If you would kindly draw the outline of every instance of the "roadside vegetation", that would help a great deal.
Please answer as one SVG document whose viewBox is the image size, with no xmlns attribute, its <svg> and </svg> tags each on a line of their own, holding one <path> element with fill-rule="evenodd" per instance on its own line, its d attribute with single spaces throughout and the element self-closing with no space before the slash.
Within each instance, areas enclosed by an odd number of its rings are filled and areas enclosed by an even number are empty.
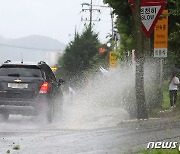
<svg viewBox="0 0 180 154">
<path fill-rule="evenodd" d="M 135 32 L 134 28 L 133 15 L 132 11 L 128 2 L 128 0 L 120 0 L 122 1 L 116 0 L 104 0 L 104 2 L 108 4 L 114 9 L 114 13 L 118 15 L 117 24 L 118 32 L 120 33 L 121 39 L 121 43 L 120 47 L 118 51 L 116 51 L 120 53 L 119 55 L 125 54 L 133 49 L 134 49 L 135 43 Z M 180 39 L 180 1 L 174 0 L 167 0 L 167 4 L 165 10 L 166 8 L 169 12 L 168 17 L 169 15 L 169 28 L 168 26 L 169 34 L 168 55 L 167 60 L 168 58 L 167 68 L 168 66 L 170 67 L 174 66 L 178 68 L 180 68 L 180 51 L 179 53 Z M 153 35 L 152 33 L 151 42 L 151 52 L 146 56 L 153 57 Z"/>
<path fill-rule="evenodd" d="M 174 149 L 155 149 L 147 150 L 143 150 L 137 153 L 140 154 L 180 154 L 180 150 L 179 152 L 178 148 Z"/>
<path fill-rule="evenodd" d="M 60 78 L 65 79 L 66 83 L 72 87 L 83 86 L 83 84 L 86 84 L 86 77 L 90 74 L 95 74 L 101 66 L 105 68 L 109 68 L 109 54 L 110 48 L 108 48 L 106 44 L 101 44 L 98 38 L 98 33 L 95 33 L 93 27 L 87 26 L 82 33 L 83 34 L 76 33 L 73 40 L 68 44 L 65 50 L 63 56 L 59 60 L 58 66 L 59 68 L 55 74 Z M 131 8 L 127 0 L 104 0 L 104 2 L 110 5 L 113 9 L 113 13 L 115 13 L 118 17 L 116 22 L 117 32 L 120 34 L 121 42 L 119 46 L 116 41 L 114 36 L 110 36 L 109 41 L 112 44 L 117 45 L 115 51 L 116 55 L 120 62 L 126 64 L 130 62 L 131 63 L 132 56 L 131 51 L 135 48 L 137 39 L 135 33 L 135 23 L 133 22 L 134 18 Z M 153 33 L 150 38 L 151 50 L 145 54 L 146 61 L 149 61 L 149 65 L 154 65 L 157 71 L 153 73 L 157 76 L 157 78 L 152 88 L 153 92 L 149 93 L 145 90 L 147 103 L 144 101 L 147 108 L 148 114 L 151 116 L 168 115 L 165 113 L 171 113 L 173 112 L 178 113 L 180 108 L 180 96 L 178 96 L 177 107 L 172 110 L 168 110 L 170 109 L 169 100 L 168 83 L 169 82 L 165 81 L 162 88 L 159 77 L 159 72 L 160 68 L 159 63 L 160 63 L 159 59 L 153 57 Z M 169 13 L 169 36 L 168 53 L 168 57 L 164 59 L 164 70 L 170 70 L 173 68 L 180 68 L 180 54 L 179 50 L 180 42 L 180 1 L 167 0 L 167 4 L 165 9 L 168 9 Z M 99 47 L 103 47 L 107 49 L 105 53 L 99 53 Z M 170 79 L 170 72 L 169 74 L 165 74 L 166 76 L 166 80 Z"/>
<path fill-rule="evenodd" d="M 74 37 L 74 40 L 69 43 L 66 48 L 63 55 L 59 60 L 58 66 L 60 66 L 61 67 L 57 70 L 56 75 L 61 78 L 65 79 L 66 83 L 73 87 L 74 86 L 79 86 L 78 84 L 82 85 L 82 83 L 85 83 L 86 75 L 87 77 L 87 72 L 92 71 L 92 70 L 97 68 L 100 66 L 106 67 L 108 63 L 108 59 L 107 52 L 105 53 L 99 53 L 99 48 L 104 46 L 100 43 L 98 39 L 98 34 L 93 31 L 89 26 L 87 26 L 82 33 L 83 34 L 76 33 Z"/>
<path fill-rule="evenodd" d="M 135 18 L 132 12 L 129 4 L 127 0 L 104 0 L 104 2 L 109 4 L 114 10 L 114 13 L 118 15 L 117 24 L 118 32 L 120 33 L 121 39 L 121 44 L 117 51 L 121 57 L 126 57 L 121 55 L 124 54 L 125 56 L 127 52 L 131 53 L 131 50 L 134 49 L 134 48 L 136 44 L 135 40 L 137 39 L 135 33 L 135 24 L 137 24 L 133 22 L 133 18 Z M 179 19 L 180 13 L 180 1 L 168 0 L 167 0 L 167 4 L 165 9 L 168 9 L 169 13 L 168 16 L 169 20 L 169 24 L 168 31 L 169 29 L 168 52 L 168 57 L 164 59 L 164 70 L 170 70 L 166 75 L 166 79 L 170 78 L 171 74 L 170 75 L 170 71 L 172 72 L 172 68 L 180 68 L 180 61 L 179 63 L 180 57 L 179 49 L 180 43 L 180 17 Z M 146 92 L 146 97 L 147 101 L 146 104 L 148 108 L 148 112 L 150 116 L 153 115 L 153 116 L 158 115 L 159 112 L 167 112 L 169 111 L 170 113 L 175 112 L 179 112 L 178 104 L 180 103 L 180 98 L 178 98 L 177 107 L 171 111 L 170 111 L 168 86 L 167 82 L 164 83 L 163 88 L 163 92 L 161 92 L 161 83 L 157 78 L 156 87 L 153 87 L 155 92 L 156 93 L 148 94 Z M 148 59 L 152 61 L 149 65 L 154 64 L 156 65 L 157 70 L 160 70 L 160 64 L 158 67 L 158 63 L 160 63 L 159 59 L 153 57 L 153 43 L 154 45 L 153 38 L 153 33 L 151 37 L 150 36 L 151 47 L 150 51 L 145 53 L 146 60 L 149 60 Z M 154 74 L 158 77 L 159 73 L 158 72 Z M 123 60 L 128 60 L 124 58 Z M 151 99 L 150 101 L 147 99 Z"/>
<path fill-rule="evenodd" d="M 164 81 L 163 92 L 163 100 L 162 109 L 160 113 L 162 114 L 160 115 L 173 116 L 176 118 L 180 119 L 180 92 L 178 92 L 178 95 L 176 104 L 176 108 L 170 109 L 170 100 L 168 86 L 169 86 L 168 83 L 170 81 L 165 80 L 167 81 Z"/>
<path fill-rule="evenodd" d="M 176 107 L 172 109 L 170 108 L 170 104 L 169 89 L 168 91 L 169 86 L 168 82 L 170 81 L 165 80 L 163 84 L 163 98 L 162 105 L 158 107 L 153 108 L 153 110 L 149 113 L 150 115 L 150 117 L 165 117 L 163 118 L 168 117 L 170 118 L 174 117 L 176 119 L 180 119 L 180 92 L 178 92 L 177 102 L 176 103 Z"/>
</svg>

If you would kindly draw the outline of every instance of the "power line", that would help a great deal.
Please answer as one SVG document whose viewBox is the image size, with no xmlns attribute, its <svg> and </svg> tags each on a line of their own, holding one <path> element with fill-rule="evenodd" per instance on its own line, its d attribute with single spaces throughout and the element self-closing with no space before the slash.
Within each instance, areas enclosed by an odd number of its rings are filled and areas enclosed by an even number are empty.
<svg viewBox="0 0 180 154">
<path fill-rule="evenodd" d="M 52 49 L 38 48 L 29 47 L 17 46 L 13 45 L 3 44 L 0 43 L 0 46 L 12 48 L 24 49 L 29 50 L 35 50 L 48 51 L 58 51 L 61 49 Z"/>
<path fill-rule="evenodd" d="M 82 7 L 85 5 L 90 7 L 88 8 L 84 8 L 86 9 L 82 8 L 82 12 L 90 11 L 89 12 L 89 19 L 87 18 L 84 19 L 86 20 L 82 19 L 82 21 L 89 21 L 90 30 L 91 28 L 92 30 L 92 26 L 93 22 L 98 21 L 100 21 L 100 17 L 99 19 L 93 19 L 93 12 L 95 11 L 101 13 L 100 9 L 94 9 L 93 6 L 94 6 L 92 0 L 91 1 L 90 5 L 89 3 L 82 3 Z"/>
</svg>

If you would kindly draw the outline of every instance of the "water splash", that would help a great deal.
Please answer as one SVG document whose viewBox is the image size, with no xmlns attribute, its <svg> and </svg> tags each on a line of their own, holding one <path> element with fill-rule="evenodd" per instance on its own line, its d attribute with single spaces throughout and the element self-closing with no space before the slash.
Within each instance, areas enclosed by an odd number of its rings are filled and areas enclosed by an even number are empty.
<svg viewBox="0 0 180 154">
<path fill-rule="evenodd" d="M 127 110 L 134 97 L 134 73 L 133 68 L 127 68 L 123 69 L 112 70 L 104 73 L 101 72 L 95 75 L 91 74 L 88 74 L 88 80 L 87 84 L 83 88 L 75 90 L 75 94 L 72 99 L 72 96 L 66 95 L 65 98 L 63 116 L 59 122 L 61 127 L 65 128 L 74 129 L 89 129 L 115 126 L 119 123 L 130 118 L 130 116 Z"/>
</svg>

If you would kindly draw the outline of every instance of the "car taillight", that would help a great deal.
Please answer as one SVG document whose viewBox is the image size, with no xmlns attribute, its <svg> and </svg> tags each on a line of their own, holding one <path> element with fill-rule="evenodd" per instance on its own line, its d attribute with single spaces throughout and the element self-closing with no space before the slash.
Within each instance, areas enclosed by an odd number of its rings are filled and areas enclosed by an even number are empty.
<svg viewBox="0 0 180 154">
<path fill-rule="evenodd" d="M 50 86 L 48 82 L 45 82 L 41 85 L 39 93 L 47 93 L 49 89 Z"/>
</svg>

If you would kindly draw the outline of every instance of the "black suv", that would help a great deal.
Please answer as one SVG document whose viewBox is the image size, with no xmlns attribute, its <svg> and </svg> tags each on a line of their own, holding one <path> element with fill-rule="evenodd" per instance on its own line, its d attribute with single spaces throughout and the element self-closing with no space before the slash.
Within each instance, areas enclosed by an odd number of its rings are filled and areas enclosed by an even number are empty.
<svg viewBox="0 0 180 154">
<path fill-rule="evenodd" d="M 62 103 L 62 99 L 63 95 L 60 87 L 62 80 L 57 81 L 55 76 L 50 67 L 44 62 L 39 62 L 38 64 L 32 63 L 24 63 L 22 62 L 18 63 L 14 63 L 7 61 L 0 66 L 0 113 L 4 120 L 8 120 L 10 114 L 19 114 L 28 116 L 37 115 L 41 113 L 46 113 L 44 114 L 50 123 L 53 119 L 55 111 L 57 108 L 61 107 Z"/>
</svg>

